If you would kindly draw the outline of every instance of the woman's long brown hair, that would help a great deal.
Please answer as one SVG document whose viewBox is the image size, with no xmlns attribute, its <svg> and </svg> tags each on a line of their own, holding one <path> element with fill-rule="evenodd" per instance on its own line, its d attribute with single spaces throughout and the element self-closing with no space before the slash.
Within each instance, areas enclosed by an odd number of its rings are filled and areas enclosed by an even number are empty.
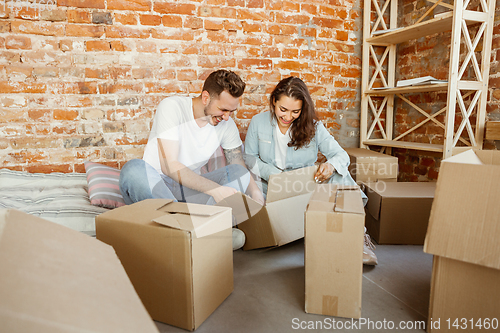
<svg viewBox="0 0 500 333">
<path fill-rule="evenodd" d="M 293 76 L 284 79 L 279 82 L 272 92 L 270 96 L 271 116 L 277 121 L 275 113 L 276 102 L 283 96 L 287 96 L 294 99 L 302 101 L 301 115 L 296 120 L 292 122 L 291 129 L 291 140 L 287 146 L 294 147 L 296 150 L 305 146 L 312 140 L 315 134 L 317 117 L 315 111 L 313 102 L 307 87 L 303 81 L 299 78 Z"/>
</svg>

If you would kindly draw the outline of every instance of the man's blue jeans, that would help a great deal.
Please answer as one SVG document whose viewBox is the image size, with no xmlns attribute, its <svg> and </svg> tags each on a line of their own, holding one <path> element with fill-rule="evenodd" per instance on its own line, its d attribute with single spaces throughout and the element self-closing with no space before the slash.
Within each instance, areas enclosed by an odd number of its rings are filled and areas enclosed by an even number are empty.
<svg viewBox="0 0 500 333">
<path fill-rule="evenodd" d="M 121 170 L 120 175 L 119 186 L 124 200 L 126 204 L 130 204 L 147 199 L 158 198 L 172 199 L 176 201 L 211 205 L 215 204 L 215 200 L 210 196 L 206 194 L 186 187 L 181 185 L 162 173 L 160 173 L 150 165 L 141 159 L 133 159 L 125 164 Z M 231 164 L 227 166 L 202 175 L 202 177 L 209 179 L 220 185 L 231 187 L 244 194 L 250 182 L 250 172 L 244 167 L 237 164 Z"/>
</svg>

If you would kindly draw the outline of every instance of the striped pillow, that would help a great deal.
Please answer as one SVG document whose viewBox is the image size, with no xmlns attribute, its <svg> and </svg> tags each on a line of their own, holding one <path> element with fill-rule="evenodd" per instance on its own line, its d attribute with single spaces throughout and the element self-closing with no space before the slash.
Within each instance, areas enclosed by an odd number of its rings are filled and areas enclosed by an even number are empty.
<svg viewBox="0 0 500 333">
<path fill-rule="evenodd" d="M 120 170 L 118 169 L 94 162 L 89 162 L 84 162 L 87 177 L 88 191 L 91 204 L 97 206 L 108 208 L 117 208 L 125 205 L 122 195 L 119 188 L 119 182 Z"/>
</svg>

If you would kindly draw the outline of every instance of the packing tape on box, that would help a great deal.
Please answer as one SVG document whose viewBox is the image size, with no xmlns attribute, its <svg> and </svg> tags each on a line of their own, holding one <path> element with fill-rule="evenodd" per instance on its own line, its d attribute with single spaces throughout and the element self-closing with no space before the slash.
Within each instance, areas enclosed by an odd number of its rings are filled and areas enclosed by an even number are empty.
<svg viewBox="0 0 500 333">
<path fill-rule="evenodd" d="M 326 228 L 326 232 L 329 232 L 342 233 L 343 229 L 343 215 L 341 214 L 336 214 L 328 213 L 327 215 Z"/>
<path fill-rule="evenodd" d="M 324 315 L 337 316 L 338 312 L 338 296 L 323 295 L 322 306 L 322 314 Z"/>
</svg>

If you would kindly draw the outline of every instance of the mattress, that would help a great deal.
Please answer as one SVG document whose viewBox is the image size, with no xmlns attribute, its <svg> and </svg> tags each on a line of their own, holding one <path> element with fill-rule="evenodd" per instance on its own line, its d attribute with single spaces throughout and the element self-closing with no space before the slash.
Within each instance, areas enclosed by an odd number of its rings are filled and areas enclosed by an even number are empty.
<svg viewBox="0 0 500 333">
<path fill-rule="evenodd" d="M 5 169 L 0 169 L 0 209 L 5 208 L 16 209 L 45 219 L 95 237 L 95 217 L 109 209 L 91 205 L 87 191 L 87 181 L 85 173 L 52 173 L 48 174 L 36 173 L 30 173 Z"/>
</svg>

